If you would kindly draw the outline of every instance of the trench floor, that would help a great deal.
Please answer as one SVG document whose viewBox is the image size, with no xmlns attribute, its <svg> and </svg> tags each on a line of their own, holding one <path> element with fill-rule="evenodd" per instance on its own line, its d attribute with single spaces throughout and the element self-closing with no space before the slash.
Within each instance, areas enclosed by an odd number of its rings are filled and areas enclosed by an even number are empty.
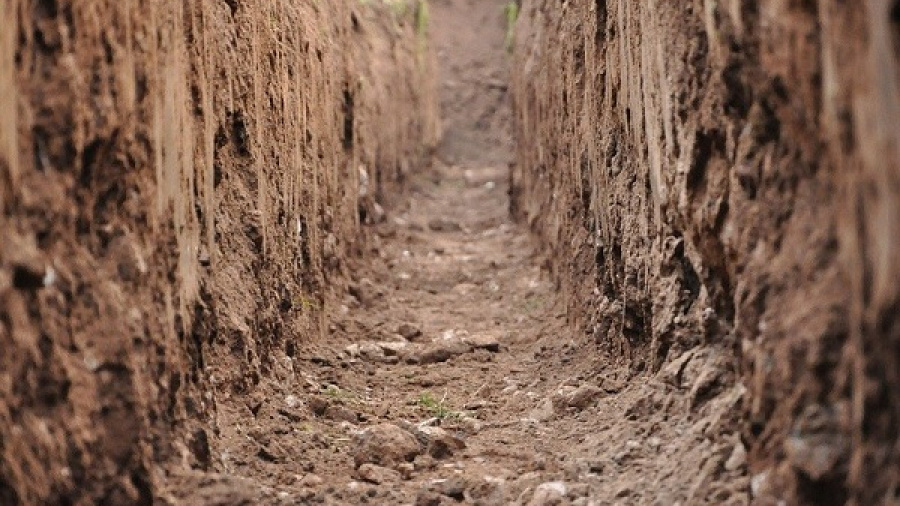
<svg viewBox="0 0 900 506">
<path fill-rule="evenodd" d="M 357 267 L 350 291 L 330 316 L 330 339 L 299 350 L 294 360 L 259 389 L 266 394 L 223 403 L 219 414 L 220 446 L 214 449 L 215 472 L 171 477 L 168 494 L 170 502 L 186 504 L 534 504 L 747 504 L 749 486 L 739 440 L 720 437 L 742 396 L 738 386 L 699 402 L 704 377 L 716 376 L 702 350 L 658 374 L 637 374 L 607 359 L 592 337 L 573 333 L 529 230 L 509 220 L 505 168 L 468 169 L 441 167 L 413 182 L 408 203 L 376 226 L 368 262 Z"/>
</svg>

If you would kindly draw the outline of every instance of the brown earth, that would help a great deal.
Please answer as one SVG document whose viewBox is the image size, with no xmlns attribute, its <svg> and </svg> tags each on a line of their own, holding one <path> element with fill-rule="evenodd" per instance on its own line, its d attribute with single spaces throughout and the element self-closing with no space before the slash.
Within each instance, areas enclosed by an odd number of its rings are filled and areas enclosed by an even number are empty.
<svg viewBox="0 0 900 506">
<path fill-rule="evenodd" d="M 900 232 L 900 55 L 897 2 L 786 1 L 782 0 L 658 2 L 525 0 L 520 17 L 513 82 L 518 153 L 514 178 L 514 210 L 542 234 L 570 314 L 605 350 L 637 371 L 652 373 L 698 348 L 719 350 L 747 391 L 741 416 L 759 503 L 867 504 L 900 502 L 900 376 Z"/>
<path fill-rule="evenodd" d="M 498 0 L 314 2 L 102 2 L 0 0 L 0 504 L 671 504 L 896 503 L 900 463 L 898 355 L 900 168 L 897 1 L 656 2 L 523 0 L 515 32 L 507 25 L 510 3 Z"/>
<path fill-rule="evenodd" d="M 148 504 L 167 481 L 165 469 L 211 468 L 219 461 L 216 420 L 231 396 L 249 396 L 308 340 L 319 339 L 326 327 L 322 309 L 327 290 L 344 291 L 347 258 L 361 249 L 360 222 L 378 219 L 378 199 L 397 192 L 409 169 L 425 164 L 438 136 L 431 58 L 415 23 L 417 2 L 402 14 L 385 6 L 338 2 L 158 2 L 0 1 L 0 238 L 0 504 Z"/>
<path fill-rule="evenodd" d="M 352 280 L 346 295 L 328 304 L 329 338 L 299 346 L 295 357 L 262 381 L 253 395 L 229 394 L 216 420 L 220 437 L 213 452 L 213 466 L 222 476 L 211 482 L 207 476 L 171 481 L 166 498 L 180 503 L 251 502 L 349 504 L 597 504 L 748 503 L 750 488 L 744 446 L 734 428 L 745 389 L 729 380 L 726 354 L 717 349 L 697 349 L 654 377 L 636 374 L 602 351 L 591 337 L 571 330 L 544 266 L 549 264 L 525 228 L 510 221 L 506 161 L 513 145 L 501 139 L 508 116 L 503 90 L 474 77 L 459 85 L 456 72 L 445 72 L 441 84 L 445 137 L 437 157 L 459 164 L 438 166 L 413 179 L 408 200 L 393 207 L 387 222 L 375 226 L 367 257 L 351 263 Z M 504 2 L 432 2 L 433 38 L 442 67 L 476 75 L 503 75 L 506 64 Z M 696 468 L 687 476 L 684 471 L 685 461 Z M 454 135 L 470 140 L 456 145 Z"/>
</svg>

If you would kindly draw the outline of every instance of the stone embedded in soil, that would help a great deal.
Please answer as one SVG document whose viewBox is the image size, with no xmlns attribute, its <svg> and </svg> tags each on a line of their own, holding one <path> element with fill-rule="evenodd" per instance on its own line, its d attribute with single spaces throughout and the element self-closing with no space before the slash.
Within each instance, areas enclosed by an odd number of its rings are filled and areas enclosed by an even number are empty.
<svg viewBox="0 0 900 506">
<path fill-rule="evenodd" d="M 407 343 L 397 342 L 384 342 L 378 343 L 366 342 L 364 343 L 355 343 L 347 346 L 344 350 L 345 355 L 352 359 L 360 359 L 372 362 L 397 363 L 397 356 L 400 350 L 404 349 Z"/>
<path fill-rule="evenodd" d="M 553 400 L 549 398 L 542 400 L 538 406 L 529 412 L 528 418 L 532 420 L 543 422 L 550 420 L 556 415 L 556 409 Z"/>
<path fill-rule="evenodd" d="M 406 339 L 411 341 L 419 337 L 423 334 L 420 328 L 408 323 L 404 323 L 399 326 L 397 333 Z"/>
<path fill-rule="evenodd" d="M 593 385 L 586 384 L 579 387 L 570 395 L 567 401 L 568 407 L 578 410 L 582 410 L 588 407 L 598 399 L 603 393 L 601 389 Z"/>
<path fill-rule="evenodd" d="M 604 394 L 604 391 L 595 385 L 586 384 L 578 387 L 570 386 L 564 386 L 559 388 L 551 397 L 551 403 L 555 412 L 563 412 L 569 409 L 581 411 L 591 406 L 598 398 Z"/>
<path fill-rule="evenodd" d="M 324 417 L 334 421 L 340 422 L 344 421 L 352 423 L 357 423 L 359 420 L 357 413 L 343 406 L 333 405 L 326 408 L 324 412 Z"/>
<path fill-rule="evenodd" d="M 536 488 L 531 500 L 528 506 L 553 506 L 563 504 L 568 490 L 565 482 L 555 481 L 553 482 L 547 482 L 540 485 Z"/>
<path fill-rule="evenodd" d="M 442 338 L 425 346 L 417 352 L 411 353 L 406 359 L 413 363 L 428 364 L 445 362 L 457 356 L 472 352 L 472 347 L 460 338 L 456 337 L 446 339 Z"/>
<path fill-rule="evenodd" d="M 467 486 L 465 480 L 459 477 L 451 477 L 453 478 L 435 480 L 429 485 L 429 489 L 442 495 L 458 501 L 463 501 L 465 498 L 465 494 Z"/>
<path fill-rule="evenodd" d="M 468 489 L 467 494 L 468 498 L 474 503 L 483 506 L 501 506 L 508 503 L 507 499 L 506 486 L 505 480 L 489 476 L 485 476 L 483 480 L 474 484 Z"/>
<path fill-rule="evenodd" d="M 734 471 L 742 468 L 746 465 L 747 453 L 743 443 L 739 442 L 734 447 L 731 454 L 724 465 L 725 469 L 729 471 Z"/>
<path fill-rule="evenodd" d="M 459 437 L 442 428 L 424 425 L 407 424 L 403 427 L 416 437 L 422 447 L 426 448 L 427 454 L 436 459 L 442 459 L 451 456 L 456 452 L 466 448 L 465 442 Z"/>
<path fill-rule="evenodd" d="M 352 440 L 352 454 L 357 467 L 367 463 L 371 463 L 383 466 L 392 467 L 400 463 L 412 461 L 423 450 L 415 436 L 403 429 L 393 424 L 381 424 L 366 429 L 355 434 Z"/>
<path fill-rule="evenodd" d="M 368 463 L 360 466 L 357 472 L 361 480 L 378 485 L 388 483 L 398 483 L 401 479 L 401 475 L 398 471 L 373 464 Z"/>
<path fill-rule="evenodd" d="M 788 461 L 794 468 L 799 470 L 813 480 L 820 480 L 837 468 L 840 462 L 848 460 L 847 450 L 850 446 L 844 435 L 822 433 L 824 434 L 797 435 L 789 437 L 784 444 L 785 453 Z"/>
<path fill-rule="evenodd" d="M 483 349 L 495 353 L 500 351 L 500 342 L 496 336 L 488 334 L 475 334 L 475 335 L 464 337 L 463 341 L 475 349 Z"/>
<path fill-rule="evenodd" d="M 477 411 L 488 407 L 492 404 L 488 401 L 483 399 L 474 400 L 469 402 L 464 405 L 464 409 L 471 411 Z"/>
<path fill-rule="evenodd" d="M 455 500 L 452 499 L 432 490 L 421 490 L 417 495 L 414 505 L 417 506 L 441 506 L 449 504 L 454 504 Z"/>
<path fill-rule="evenodd" d="M 370 306 L 377 298 L 381 296 L 381 292 L 377 289 L 371 281 L 367 279 L 363 279 L 356 283 L 351 283 L 348 288 L 348 292 L 358 301 L 360 305 L 366 307 Z"/>
<path fill-rule="evenodd" d="M 320 486 L 324 483 L 324 479 L 319 476 L 311 473 L 306 475 L 299 481 L 299 485 L 305 487 L 314 488 Z"/>
<path fill-rule="evenodd" d="M 428 454 L 437 459 L 446 458 L 461 450 L 466 448 L 465 442 L 460 438 L 451 434 L 443 429 L 435 427 L 428 427 L 424 429 L 428 437 L 428 441 L 427 448 Z"/>
<path fill-rule="evenodd" d="M 306 403 L 312 413 L 317 416 L 323 416 L 330 405 L 330 404 L 327 400 L 320 397 L 314 396 L 310 396 Z"/>
<path fill-rule="evenodd" d="M 376 343 L 381 349 L 384 355 L 389 357 L 394 356 L 399 356 L 403 354 L 403 353 L 410 344 L 406 341 L 388 341 Z"/>
<path fill-rule="evenodd" d="M 437 232 L 457 232 L 462 230 L 461 225 L 457 222 L 443 218 L 434 218 L 428 222 L 428 226 L 430 230 Z"/>
</svg>

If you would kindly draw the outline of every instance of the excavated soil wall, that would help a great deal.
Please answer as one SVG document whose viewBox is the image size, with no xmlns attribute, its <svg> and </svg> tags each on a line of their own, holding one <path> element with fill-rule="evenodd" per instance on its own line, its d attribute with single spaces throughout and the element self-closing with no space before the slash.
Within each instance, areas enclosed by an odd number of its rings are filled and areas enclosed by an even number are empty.
<svg viewBox="0 0 900 506">
<path fill-rule="evenodd" d="M 343 290 L 346 259 L 363 245 L 360 222 L 379 220 L 385 197 L 400 188 L 407 172 L 427 159 L 438 134 L 431 55 L 423 32 L 428 19 L 419 2 L 161 1 L 0 0 L 0 383 L 0 504 L 147 504 L 153 499 L 162 475 L 155 463 L 175 462 L 185 467 L 206 468 L 216 441 L 216 413 L 222 394 L 251 394 L 261 377 L 284 375 L 298 342 L 320 337 L 329 290 Z"/>
<path fill-rule="evenodd" d="M 575 319 L 613 359 L 629 361 L 636 372 L 652 371 L 701 348 L 731 365 L 707 387 L 737 381 L 745 385 L 742 434 L 749 446 L 753 491 L 758 502 L 867 503 L 897 500 L 900 461 L 900 167 L 900 3 L 893 1 L 696 0 L 685 2 L 606 0 L 523 0 L 517 28 L 513 86 L 517 163 L 512 175 L 515 213 L 535 226 L 553 254 L 553 267 Z"/>
</svg>

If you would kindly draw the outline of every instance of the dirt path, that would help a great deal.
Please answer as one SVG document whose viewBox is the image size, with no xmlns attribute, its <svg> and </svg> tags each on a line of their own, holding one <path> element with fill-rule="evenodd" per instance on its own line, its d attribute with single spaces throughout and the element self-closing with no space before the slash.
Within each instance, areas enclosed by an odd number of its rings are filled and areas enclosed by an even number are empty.
<svg viewBox="0 0 900 506">
<path fill-rule="evenodd" d="M 436 168 L 413 181 L 408 202 L 375 228 L 367 263 L 354 266 L 351 289 L 330 319 L 331 339 L 299 349 L 291 362 L 277 366 L 252 399 L 220 392 L 217 421 L 221 448 L 214 448 L 211 467 L 222 474 L 200 473 L 171 480 L 171 501 L 198 504 L 280 503 L 285 504 L 603 504 L 746 503 L 749 486 L 740 441 L 722 432 L 730 426 L 743 392 L 717 388 L 722 366 L 714 349 L 696 351 L 656 376 L 638 376 L 606 359 L 592 339 L 571 333 L 530 233 L 509 219 L 506 181 L 510 147 L 506 106 L 503 2 L 443 1 L 432 3 L 436 45 L 443 66 L 442 95 L 446 131 Z"/>
<path fill-rule="evenodd" d="M 631 377 L 627 369 L 611 367 L 588 340 L 570 334 L 554 303 L 554 292 L 528 233 L 507 219 L 503 170 L 445 169 L 416 183 L 407 210 L 377 228 L 375 261 L 363 268 L 332 327 L 332 340 L 300 350 L 294 361 L 275 374 L 284 380 L 265 383 L 255 401 L 228 403 L 217 423 L 226 446 L 221 453 L 222 480 L 181 483 L 172 499 L 205 504 L 247 502 L 350 504 L 539 504 L 651 504 L 696 503 L 707 497 L 740 503 L 749 482 L 742 477 L 743 459 L 732 443 L 714 443 L 740 398 L 740 391 L 728 391 L 692 411 L 712 384 L 714 355 L 703 351 L 656 377 Z"/>
</svg>

